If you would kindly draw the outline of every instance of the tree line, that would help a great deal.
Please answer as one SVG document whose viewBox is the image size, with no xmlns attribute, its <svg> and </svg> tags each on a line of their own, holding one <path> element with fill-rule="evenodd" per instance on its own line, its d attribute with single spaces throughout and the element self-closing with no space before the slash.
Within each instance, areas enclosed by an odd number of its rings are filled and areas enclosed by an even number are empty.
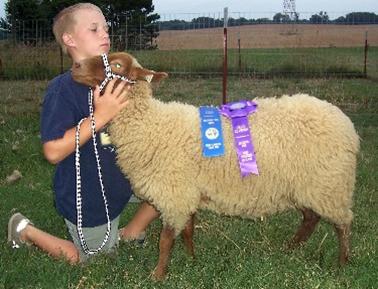
<svg viewBox="0 0 378 289">
<path fill-rule="evenodd" d="M 344 16 L 340 16 L 332 21 L 326 11 L 321 11 L 318 13 L 314 14 L 308 19 L 299 19 L 299 14 L 295 13 L 291 18 L 288 14 L 278 13 L 275 14 L 272 19 L 266 18 L 248 19 L 244 17 L 236 18 L 228 18 L 228 26 L 235 26 L 257 24 L 281 24 L 285 23 L 308 24 L 348 24 L 352 25 L 363 24 L 378 24 L 378 15 L 370 12 L 355 12 L 349 13 Z M 166 21 L 159 21 L 159 30 L 171 30 L 194 29 L 217 27 L 223 27 L 223 18 L 217 19 L 210 17 L 198 17 L 191 20 L 192 21 L 178 20 L 178 19 Z"/>
</svg>

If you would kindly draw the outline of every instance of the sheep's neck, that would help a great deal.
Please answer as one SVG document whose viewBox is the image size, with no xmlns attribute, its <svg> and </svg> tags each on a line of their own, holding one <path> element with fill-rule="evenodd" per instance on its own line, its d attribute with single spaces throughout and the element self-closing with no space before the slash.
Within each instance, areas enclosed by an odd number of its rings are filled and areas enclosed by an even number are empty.
<svg viewBox="0 0 378 289">
<path fill-rule="evenodd" d="M 152 95 L 151 89 L 147 83 L 139 82 L 133 86 L 126 96 L 128 103 L 124 110 L 120 114 L 120 118 L 124 120 L 128 119 L 128 123 L 132 122 L 137 119 L 139 122 L 143 115 L 151 108 Z M 126 125 L 128 124 L 123 124 Z"/>
<path fill-rule="evenodd" d="M 134 87 L 136 88 L 128 98 L 129 103 L 127 105 L 113 120 L 110 127 L 110 133 L 115 145 L 118 146 L 129 145 L 130 143 L 139 142 L 146 138 L 150 129 L 153 129 L 153 118 L 156 116 L 160 101 L 154 99 L 150 96 L 142 95 L 138 87 Z M 148 93 L 150 92 L 146 91 L 144 92 Z"/>
</svg>

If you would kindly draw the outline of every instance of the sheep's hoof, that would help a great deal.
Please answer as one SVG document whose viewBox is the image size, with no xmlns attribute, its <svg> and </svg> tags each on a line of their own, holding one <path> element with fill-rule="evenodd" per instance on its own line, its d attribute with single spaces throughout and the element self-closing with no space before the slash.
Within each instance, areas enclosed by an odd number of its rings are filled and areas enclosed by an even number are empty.
<svg viewBox="0 0 378 289">
<path fill-rule="evenodd" d="M 284 248 L 285 250 L 290 252 L 301 247 L 306 243 L 304 242 L 302 242 L 294 240 L 291 240 L 289 241 L 284 244 Z"/>
<path fill-rule="evenodd" d="M 166 274 L 165 270 L 159 268 L 155 268 L 151 274 L 151 279 L 155 281 L 161 281 L 165 280 L 166 276 Z"/>
<path fill-rule="evenodd" d="M 341 268 L 345 266 L 349 263 L 349 255 L 343 255 L 339 257 L 339 267 Z"/>
</svg>

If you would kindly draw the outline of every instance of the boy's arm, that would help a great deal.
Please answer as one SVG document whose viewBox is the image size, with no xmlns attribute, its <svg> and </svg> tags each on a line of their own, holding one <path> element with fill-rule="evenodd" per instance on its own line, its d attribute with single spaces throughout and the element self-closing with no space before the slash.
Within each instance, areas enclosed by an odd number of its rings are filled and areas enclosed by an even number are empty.
<svg viewBox="0 0 378 289">
<path fill-rule="evenodd" d="M 115 89 L 114 86 L 116 79 L 112 79 L 107 86 L 104 93 L 101 97 L 98 85 L 94 91 L 94 102 L 95 108 L 94 115 L 96 123 L 96 131 L 100 130 L 128 104 L 122 92 L 125 86 L 126 82 L 122 81 Z M 43 144 L 43 152 L 46 159 L 53 164 L 57 164 L 75 151 L 75 142 L 76 126 L 67 130 L 62 138 L 49 141 Z M 80 146 L 86 143 L 91 137 L 91 123 L 89 117 L 82 122 L 80 132 Z"/>
</svg>

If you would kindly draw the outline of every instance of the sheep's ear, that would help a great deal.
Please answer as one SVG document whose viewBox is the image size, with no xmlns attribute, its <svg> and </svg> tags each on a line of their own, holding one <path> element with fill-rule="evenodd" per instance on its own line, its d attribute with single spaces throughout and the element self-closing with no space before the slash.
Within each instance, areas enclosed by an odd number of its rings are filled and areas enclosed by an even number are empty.
<svg viewBox="0 0 378 289">
<path fill-rule="evenodd" d="M 167 73 L 163 72 L 157 72 L 150 70 L 145 69 L 140 67 L 133 67 L 131 71 L 131 78 L 135 79 L 144 80 L 145 80 L 150 83 L 151 82 L 158 82 L 167 77 L 168 75 Z"/>
</svg>

